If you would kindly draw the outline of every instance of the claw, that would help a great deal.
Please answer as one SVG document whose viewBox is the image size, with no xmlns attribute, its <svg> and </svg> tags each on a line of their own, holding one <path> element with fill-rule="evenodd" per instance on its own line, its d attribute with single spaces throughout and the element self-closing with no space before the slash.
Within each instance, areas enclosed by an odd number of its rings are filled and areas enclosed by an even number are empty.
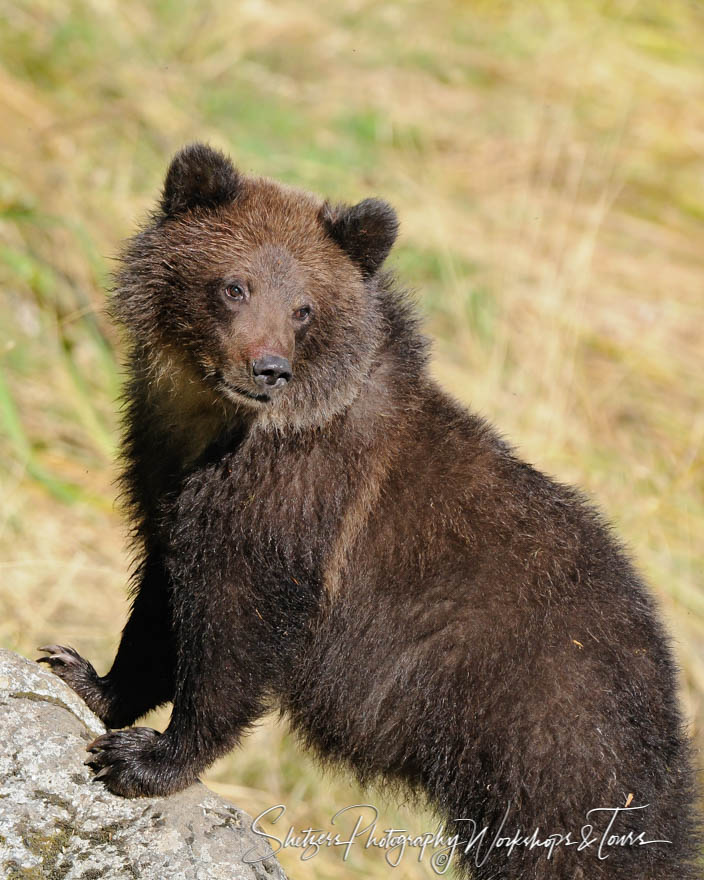
<svg viewBox="0 0 704 880">
<path fill-rule="evenodd" d="M 100 741 L 106 740 L 110 735 L 106 733 L 99 736 L 94 740 L 86 747 L 86 751 L 93 753 L 100 751 L 104 746 L 104 742 Z"/>
<path fill-rule="evenodd" d="M 67 654 L 72 655 L 76 654 L 75 650 L 70 647 L 56 644 L 52 644 L 44 647 L 39 647 L 38 650 L 44 652 L 51 654 Z"/>
<path fill-rule="evenodd" d="M 48 656 L 37 658 L 36 662 L 45 663 L 51 665 L 55 663 L 74 664 L 81 662 L 80 655 L 72 648 L 55 644 L 38 648 L 39 651 L 46 652 Z"/>
<path fill-rule="evenodd" d="M 71 658 L 64 655 L 54 655 L 47 657 L 39 657 L 36 662 L 45 663 L 53 667 L 61 665 L 69 666 L 72 662 Z"/>
</svg>

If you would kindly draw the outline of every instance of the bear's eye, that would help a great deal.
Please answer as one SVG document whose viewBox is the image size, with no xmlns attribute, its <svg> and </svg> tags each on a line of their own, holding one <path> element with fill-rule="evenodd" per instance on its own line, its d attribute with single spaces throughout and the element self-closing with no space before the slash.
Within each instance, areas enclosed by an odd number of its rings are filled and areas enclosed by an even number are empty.
<svg viewBox="0 0 704 880">
<path fill-rule="evenodd" d="M 239 283 L 232 283 L 225 286 L 224 292 L 228 299 L 238 302 L 245 301 L 247 294 L 244 286 Z"/>
<path fill-rule="evenodd" d="M 311 314 L 311 306 L 304 306 L 294 311 L 293 316 L 295 320 L 302 322 L 307 321 Z"/>
</svg>

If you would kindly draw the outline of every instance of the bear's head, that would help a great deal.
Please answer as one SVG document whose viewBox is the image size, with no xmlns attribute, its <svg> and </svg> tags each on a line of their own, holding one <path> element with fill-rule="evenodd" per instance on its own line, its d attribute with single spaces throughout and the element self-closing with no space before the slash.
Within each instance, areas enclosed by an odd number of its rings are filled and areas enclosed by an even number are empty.
<svg viewBox="0 0 704 880">
<path fill-rule="evenodd" d="M 377 275 L 396 238 L 398 224 L 394 210 L 382 200 L 368 199 L 354 206 L 333 206 L 311 195 L 266 179 L 244 176 L 224 154 L 197 143 L 178 152 L 169 167 L 160 203 L 148 226 L 127 244 L 113 302 L 116 316 L 127 328 L 136 358 L 155 383 L 167 381 L 175 394 L 188 383 L 232 409 L 270 423 L 320 424 L 350 402 L 369 371 L 382 335 Z"/>
</svg>

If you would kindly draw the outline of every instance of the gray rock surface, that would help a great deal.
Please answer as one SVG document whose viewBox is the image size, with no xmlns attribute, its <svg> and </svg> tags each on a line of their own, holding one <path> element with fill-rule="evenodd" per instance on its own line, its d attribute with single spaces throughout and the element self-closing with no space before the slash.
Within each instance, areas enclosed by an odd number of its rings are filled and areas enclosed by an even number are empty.
<svg viewBox="0 0 704 880">
<path fill-rule="evenodd" d="M 273 856 L 255 864 L 245 864 L 241 858 L 251 849 L 250 858 L 271 853 L 265 841 L 252 833 L 250 817 L 198 784 L 172 797 L 128 800 L 112 795 L 99 783 L 92 783 L 92 773 L 84 765 L 86 744 L 105 730 L 102 724 L 64 683 L 45 668 L 11 652 L 0 650 L 0 877 L 15 880 L 177 880 L 287 880 Z"/>
</svg>

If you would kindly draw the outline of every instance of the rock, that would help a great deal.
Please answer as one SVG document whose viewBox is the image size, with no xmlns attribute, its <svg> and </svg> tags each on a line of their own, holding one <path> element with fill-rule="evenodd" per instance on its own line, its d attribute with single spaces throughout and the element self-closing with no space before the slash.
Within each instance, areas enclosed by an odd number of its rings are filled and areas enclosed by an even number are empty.
<svg viewBox="0 0 704 880">
<path fill-rule="evenodd" d="M 218 797 L 199 783 L 170 798 L 124 799 L 111 794 L 98 782 L 92 782 L 92 773 L 85 765 L 85 745 L 105 730 L 102 724 L 64 683 L 45 668 L 11 652 L 0 650 L 0 876 L 11 880 L 173 880 L 287 880 L 263 838 L 252 833 L 250 816 Z M 249 865 L 242 858 L 249 853 L 249 858 L 269 857 Z"/>
</svg>

